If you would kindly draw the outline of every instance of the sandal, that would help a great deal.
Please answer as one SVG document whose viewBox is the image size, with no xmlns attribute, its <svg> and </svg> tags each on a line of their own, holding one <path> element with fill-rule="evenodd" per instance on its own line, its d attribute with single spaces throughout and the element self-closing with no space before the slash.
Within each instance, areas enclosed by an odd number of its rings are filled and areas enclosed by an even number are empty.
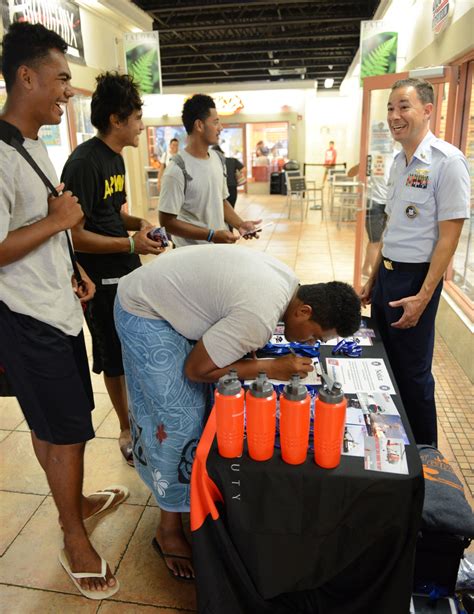
<svg viewBox="0 0 474 614">
<path fill-rule="evenodd" d="M 169 573 L 174 579 L 187 582 L 194 582 L 196 578 L 192 577 L 188 577 L 177 575 L 174 572 L 167 564 L 165 558 L 192 560 L 190 556 L 177 555 L 163 552 L 156 538 L 152 538 L 152 545 L 156 551 L 163 560 Z"/>
<path fill-rule="evenodd" d="M 119 591 L 120 586 L 119 581 L 115 578 L 116 585 L 112 587 L 108 587 L 107 591 L 101 590 L 90 590 L 82 588 L 78 580 L 86 578 L 97 578 L 106 579 L 107 565 L 106 561 L 101 557 L 101 573 L 89 572 L 72 572 L 65 550 L 64 549 L 59 552 L 58 558 L 62 566 L 82 595 L 89 599 L 96 600 L 101 600 L 109 598 Z"/>
<path fill-rule="evenodd" d="M 129 466 L 134 467 L 133 446 L 131 440 L 127 439 L 121 442 L 119 438 L 119 445 L 122 455 Z"/>
<path fill-rule="evenodd" d="M 99 518 L 119 506 L 129 497 L 130 491 L 126 486 L 120 485 L 112 485 L 102 490 L 92 493 L 87 497 L 96 496 L 100 496 L 109 495 L 102 507 L 93 514 L 84 519 L 84 522 Z"/>
</svg>

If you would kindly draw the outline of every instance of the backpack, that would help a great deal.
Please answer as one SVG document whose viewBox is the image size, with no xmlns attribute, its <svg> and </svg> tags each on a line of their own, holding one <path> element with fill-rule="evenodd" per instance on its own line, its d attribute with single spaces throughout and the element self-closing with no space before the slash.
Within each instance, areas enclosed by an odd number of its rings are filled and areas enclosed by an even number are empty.
<svg viewBox="0 0 474 614">
<path fill-rule="evenodd" d="M 184 178 L 184 195 L 186 195 L 187 186 L 189 182 L 193 180 L 192 176 L 188 172 L 186 168 L 184 160 L 181 154 L 178 153 L 172 157 L 172 161 L 180 168 L 183 174 Z M 223 169 L 223 174 L 227 181 L 227 172 L 225 160 L 225 155 L 220 152 L 216 150 L 213 150 L 218 156 L 221 162 Z"/>
</svg>

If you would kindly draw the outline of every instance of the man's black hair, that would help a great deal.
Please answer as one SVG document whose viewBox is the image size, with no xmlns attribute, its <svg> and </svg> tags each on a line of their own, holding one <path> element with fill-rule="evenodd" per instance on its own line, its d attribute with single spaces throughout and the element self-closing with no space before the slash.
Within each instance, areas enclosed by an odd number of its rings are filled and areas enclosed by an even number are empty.
<svg viewBox="0 0 474 614">
<path fill-rule="evenodd" d="M 186 130 L 187 134 L 191 134 L 193 130 L 195 121 L 198 120 L 205 121 L 210 115 L 210 109 L 216 108 L 215 102 L 210 96 L 202 94 L 196 94 L 184 102 L 182 113 L 182 122 Z"/>
<path fill-rule="evenodd" d="M 349 336 L 359 329 L 361 317 L 361 302 L 354 290 L 350 285 L 342 282 L 334 281 L 333 282 L 303 285 L 298 289 L 297 296 L 303 303 L 312 307 L 314 320 L 325 330 L 335 329 L 340 337 L 345 337 Z"/>
<path fill-rule="evenodd" d="M 135 110 L 141 110 L 143 103 L 137 86 L 132 77 L 126 74 L 120 74 L 117 72 L 106 72 L 96 77 L 97 86 L 92 96 L 91 107 L 91 122 L 98 130 L 102 134 L 107 134 L 110 128 L 110 115 L 116 114 L 120 121 L 125 121 Z"/>
<path fill-rule="evenodd" d="M 170 140 L 170 144 L 174 142 L 180 143 L 179 142 L 178 138 L 175 137 Z"/>
<path fill-rule="evenodd" d="M 40 63 L 48 57 L 50 50 L 56 49 L 63 53 L 67 51 L 67 44 L 61 36 L 39 24 L 31 24 L 27 22 L 17 22 L 10 25 L 9 29 L 3 39 L 3 54 L 1 70 L 4 78 L 7 92 L 9 92 L 14 85 L 17 71 L 20 66 L 25 65 L 32 68 L 36 68 Z"/>
</svg>

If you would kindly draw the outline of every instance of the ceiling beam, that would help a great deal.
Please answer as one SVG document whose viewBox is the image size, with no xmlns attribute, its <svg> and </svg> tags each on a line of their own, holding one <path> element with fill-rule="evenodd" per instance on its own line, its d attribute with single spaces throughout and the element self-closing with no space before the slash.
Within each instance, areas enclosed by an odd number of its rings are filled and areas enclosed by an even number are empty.
<svg viewBox="0 0 474 614">
<path fill-rule="evenodd" d="M 282 57 L 276 64 L 274 59 L 267 58 L 253 59 L 251 58 L 239 60 L 230 60 L 230 59 L 210 61 L 197 61 L 184 64 L 193 67 L 215 65 L 215 63 L 225 63 L 229 65 L 252 64 L 269 64 L 261 68 L 276 68 L 281 67 L 285 62 L 292 61 L 317 61 L 336 66 L 341 64 L 345 66 L 353 59 L 353 54 L 337 55 L 327 55 L 327 56 L 311 54 L 312 55 L 294 57 L 290 56 Z M 176 62 L 168 64 L 161 62 L 161 69 L 176 68 Z"/>
<path fill-rule="evenodd" d="M 234 41 L 229 41 L 229 43 L 250 44 L 260 42 L 273 42 L 278 43 L 287 40 L 308 40 L 312 39 L 325 40 L 344 40 L 353 39 L 358 45 L 360 32 L 343 34 L 344 33 L 332 34 L 316 33 L 306 35 L 294 33 L 292 36 L 287 33 L 280 36 L 268 37 L 241 38 Z M 160 43 L 160 50 L 169 49 L 187 46 L 218 45 L 222 45 L 222 40 L 218 39 L 214 40 L 190 40 L 186 42 Z"/>
<path fill-rule="evenodd" d="M 347 64 L 339 66 L 335 65 L 333 69 L 329 69 L 327 64 L 311 65 L 281 65 L 269 67 L 256 67 L 242 68 L 244 67 L 230 68 L 226 67 L 221 69 L 206 69 L 188 70 L 194 68 L 194 65 L 182 65 L 174 66 L 177 70 L 173 72 L 168 70 L 167 76 L 173 76 L 173 74 L 181 74 L 186 73 L 186 75 L 211 74 L 225 72 L 230 73 L 259 71 L 266 72 L 273 69 L 278 70 L 292 70 L 304 68 L 308 71 L 313 70 L 323 71 L 325 68 L 329 73 L 340 74 L 345 74 L 347 71 Z"/>
<path fill-rule="evenodd" d="M 277 58 L 282 59 L 282 54 L 289 52 L 301 52 L 305 51 L 312 52 L 317 52 L 322 50 L 327 51 L 348 51 L 352 58 L 359 45 L 357 44 L 339 44 L 336 48 L 334 45 L 328 46 L 324 44 L 316 46 L 315 45 L 295 47 L 283 47 L 279 46 L 278 48 L 267 47 L 264 49 L 258 49 L 246 47 L 242 48 L 237 47 L 231 48 L 225 47 L 221 49 L 212 51 L 208 49 L 204 52 L 206 56 L 248 55 L 258 53 L 267 54 L 272 50 Z M 161 53 L 162 60 L 166 60 L 174 58 L 196 58 L 196 52 L 187 52 L 181 53 Z M 159 50 L 162 51 L 161 45 Z"/>
<path fill-rule="evenodd" d="M 201 24 L 198 21 L 192 25 L 180 26 L 169 25 L 165 28 L 161 27 L 157 28 L 160 33 L 191 32 L 198 30 L 202 31 L 235 29 L 264 28 L 276 27 L 282 25 L 287 26 L 330 23 L 331 24 L 359 23 L 363 17 L 359 16 L 323 17 L 307 17 L 299 19 L 269 20 L 259 22 L 248 20 L 244 22 L 238 23 L 234 21 L 228 21 L 225 23 Z M 156 19 L 156 13 L 152 11 L 148 12 Z"/>
<path fill-rule="evenodd" d="M 175 0 L 166 6 L 164 2 L 142 2 L 144 10 L 150 12 L 155 11 L 160 14 L 192 12 L 194 15 L 199 8 L 204 8 L 205 11 L 217 10 L 221 12 L 228 9 L 239 9 L 243 8 L 248 9 L 265 7 L 272 8 L 276 6 L 283 8 L 286 6 L 293 7 L 296 5 L 301 5 L 306 8 L 308 4 L 319 6 L 323 8 L 328 8 L 332 9 L 336 6 L 354 6 L 354 0 L 332 0 L 329 7 L 327 0 L 311 0 L 311 2 L 303 0 L 253 0 L 245 5 L 242 1 L 238 2 L 216 2 L 207 4 L 203 7 L 200 7 L 195 0 L 191 0 L 187 3 L 181 2 L 178 4 Z M 377 0 L 372 0 L 373 5 L 379 2 Z"/>
<path fill-rule="evenodd" d="M 184 82 L 195 81 L 203 83 L 213 82 L 217 80 L 225 80 L 229 81 L 229 75 L 213 75 L 211 78 L 207 79 L 203 75 L 197 76 L 191 76 L 182 72 L 180 77 L 168 74 L 163 76 L 162 79 L 164 84 L 171 84 L 175 82 Z M 269 80 L 290 79 L 294 80 L 300 78 L 298 74 L 280 75 L 271 75 L 267 72 L 264 73 L 260 72 L 255 74 L 233 75 L 230 80 L 233 81 L 243 81 L 254 78 L 262 80 Z M 332 77 L 336 80 L 345 76 L 347 71 L 328 71 L 324 72 L 320 71 L 315 71 L 313 75 L 306 74 L 305 80 L 314 80 L 320 78 Z"/>
</svg>

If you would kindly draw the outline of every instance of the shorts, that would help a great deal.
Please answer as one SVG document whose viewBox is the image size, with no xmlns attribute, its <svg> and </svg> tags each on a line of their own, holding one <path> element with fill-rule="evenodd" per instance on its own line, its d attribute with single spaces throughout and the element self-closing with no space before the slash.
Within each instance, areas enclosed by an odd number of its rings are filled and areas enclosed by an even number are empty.
<svg viewBox="0 0 474 614">
<path fill-rule="evenodd" d="M 35 434 L 38 439 L 59 445 L 67 445 L 81 443 L 94 438 L 91 413 L 94 407 L 93 395 L 85 345 L 82 331 L 77 337 L 70 336 L 50 325 L 28 316 L 11 311 L 4 303 L 0 302 L 0 362 L 4 367 L 13 391 L 17 398 L 29 427 Z"/>
<path fill-rule="evenodd" d="M 116 377 L 124 374 L 121 345 L 115 327 L 113 311 L 115 298 L 117 290 L 117 285 L 105 286 L 100 286 L 98 282 L 96 293 L 93 299 L 87 303 L 87 307 L 85 313 L 85 318 L 92 338 L 93 358 L 92 371 L 97 374 L 104 372 L 107 377 Z"/>
<path fill-rule="evenodd" d="M 372 206 L 366 210 L 366 214 L 365 225 L 369 240 L 371 242 L 377 243 L 381 241 L 382 236 L 385 226 L 387 217 L 385 213 L 385 204 L 383 204 L 372 201 Z"/>
</svg>

